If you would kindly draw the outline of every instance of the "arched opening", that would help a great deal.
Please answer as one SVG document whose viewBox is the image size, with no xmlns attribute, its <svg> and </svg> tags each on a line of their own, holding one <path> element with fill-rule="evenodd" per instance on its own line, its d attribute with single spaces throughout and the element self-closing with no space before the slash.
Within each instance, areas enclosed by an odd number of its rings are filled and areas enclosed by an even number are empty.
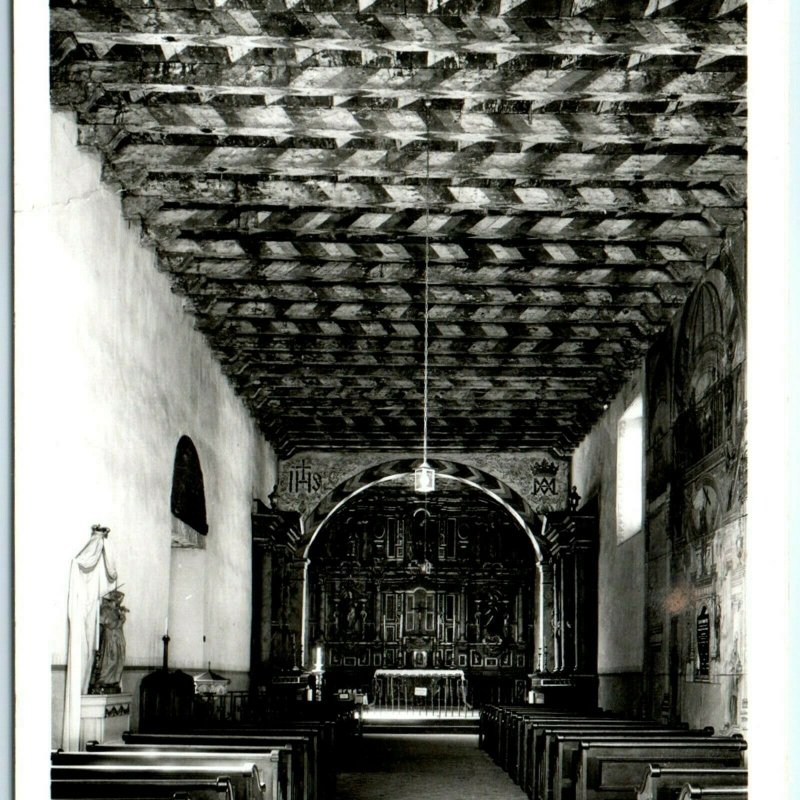
<svg viewBox="0 0 800 800">
<path fill-rule="evenodd" d="M 470 705 L 490 700 L 517 701 L 524 695 L 527 675 L 534 668 L 536 656 L 537 553 L 525 528 L 502 502 L 476 486 L 451 476 L 437 482 L 437 491 L 426 496 L 414 493 L 411 473 L 377 481 L 352 494 L 328 515 L 307 547 L 306 597 L 307 639 L 319 665 L 324 669 L 326 694 L 352 689 L 369 694 L 380 703 L 398 702 L 397 692 L 406 692 L 401 701 L 409 707 L 435 701 L 432 694 L 408 694 L 409 687 L 396 688 L 393 698 L 374 681 L 376 670 L 462 670 L 466 675 Z"/>
<path fill-rule="evenodd" d="M 205 622 L 204 618 L 206 575 L 206 540 L 209 530 L 207 518 L 203 473 L 198 452 L 191 438 L 183 434 L 178 441 L 175 452 L 170 497 L 171 523 L 171 538 L 169 602 L 165 631 L 170 637 L 170 658 L 174 666 L 192 666 L 198 663 L 197 652 L 202 654 L 202 664 L 205 659 Z"/>
<path fill-rule="evenodd" d="M 173 517 L 173 539 L 182 540 L 173 544 L 177 546 L 204 546 L 198 536 L 205 536 L 208 532 L 203 474 L 198 453 L 190 437 L 183 435 L 179 440 L 175 452 L 170 500 L 170 506 Z"/>
</svg>

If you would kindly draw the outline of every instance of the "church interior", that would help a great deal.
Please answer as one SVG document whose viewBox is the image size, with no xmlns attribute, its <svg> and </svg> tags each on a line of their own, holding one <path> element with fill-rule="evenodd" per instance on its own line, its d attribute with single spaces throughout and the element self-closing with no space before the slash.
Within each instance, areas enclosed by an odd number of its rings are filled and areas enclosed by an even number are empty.
<svg viewBox="0 0 800 800">
<path fill-rule="evenodd" d="M 750 720 L 747 572 L 753 537 L 748 535 L 747 3 L 740 0 L 51 0 L 34 50 L 47 53 L 43 87 L 16 102 L 44 112 L 35 132 L 48 146 L 15 224 L 27 260 L 16 276 L 16 296 L 36 299 L 17 315 L 17 397 L 48 397 L 47 407 L 17 403 L 17 471 L 38 489 L 18 504 L 18 524 L 37 532 L 30 559 L 48 578 L 39 627 L 44 631 L 53 797 L 129 797 L 131 779 L 142 797 L 376 798 L 481 796 L 454 785 L 426 794 L 364 794 L 352 766 L 363 746 L 377 763 L 404 737 L 472 736 L 470 757 L 500 768 L 507 788 L 484 790 L 492 797 L 740 797 L 746 794 Z M 203 750 L 216 771 L 237 744 L 274 766 L 274 780 L 250 786 L 226 760 L 232 780 L 211 790 L 186 751 Z M 575 733 L 578 774 L 553 773 L 537 749 L 547 728 Z M 131 753 L 147 744 L 166 748 L 157 761 L 175 779 L 166 795 Z M 629 749 L 604 766 L 619 777 L 591 785 L 609 740 Z M 648 790 L 663 760 L 679 774 L 669 794 Z M 91 781 L 110 763 L 117 776 L 97 795 Z"/>
</svg>

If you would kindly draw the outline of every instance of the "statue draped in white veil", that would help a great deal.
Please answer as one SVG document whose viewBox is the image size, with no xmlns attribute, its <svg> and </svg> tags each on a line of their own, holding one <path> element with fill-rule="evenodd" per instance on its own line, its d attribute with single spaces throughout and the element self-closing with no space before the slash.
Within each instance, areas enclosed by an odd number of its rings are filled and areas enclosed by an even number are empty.
<svg viewBox="0 0 800 800">
<path fill-rule="evenodd" d="M 96 645 L 98 618 L 98 601 L 116 586 L 117 574 L 106 546 L 109 528 L 99 525 L 94 525 L 88 542 L 72 560 L 70 568 L 68 607 L 69 633 L 68 639 L 67 670 L 62 748 L 74 751 L 79 747 L 81 695 L 88 691 Z"/>
</svg>

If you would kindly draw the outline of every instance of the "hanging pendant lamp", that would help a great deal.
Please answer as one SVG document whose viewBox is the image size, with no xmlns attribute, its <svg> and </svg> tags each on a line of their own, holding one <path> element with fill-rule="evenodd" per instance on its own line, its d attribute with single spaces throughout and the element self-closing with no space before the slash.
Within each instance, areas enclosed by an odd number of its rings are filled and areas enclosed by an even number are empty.
<svg viewBox="0 0 800 800">
<path fill-rule="evenodd" d="M 423 366 L 423 420 L 422 463 L 415 469 L 414 474 L 415 491 L 419 493 L 429 493 L 435 490 L 435 471 L 427 462 L 428 416 L 429 329 L 429 191 L 430 169 L 430 123 L 429 119 L 430 101 L 426 99 L 426 169 L 425 192 L 425 237 L 424 260 L 424 338 L 423 347 L 424 351 Z"/>
</svg>

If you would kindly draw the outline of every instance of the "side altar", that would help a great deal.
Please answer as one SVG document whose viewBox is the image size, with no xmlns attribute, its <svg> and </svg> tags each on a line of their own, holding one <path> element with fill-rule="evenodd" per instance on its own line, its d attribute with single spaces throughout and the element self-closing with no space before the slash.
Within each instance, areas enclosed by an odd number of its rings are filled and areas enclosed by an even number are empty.
<svg viewBox="0 0 800 800">
<path fill-rule="evenodd" d="M 460 669 L 377 669 L 374 674 L 373 689 L 376 707 L 394 710 L 415 710 L 430 709 L 443 712 L 464 711 L 467 707 L 466 681 L 464 671 Z"/>
</svg>

